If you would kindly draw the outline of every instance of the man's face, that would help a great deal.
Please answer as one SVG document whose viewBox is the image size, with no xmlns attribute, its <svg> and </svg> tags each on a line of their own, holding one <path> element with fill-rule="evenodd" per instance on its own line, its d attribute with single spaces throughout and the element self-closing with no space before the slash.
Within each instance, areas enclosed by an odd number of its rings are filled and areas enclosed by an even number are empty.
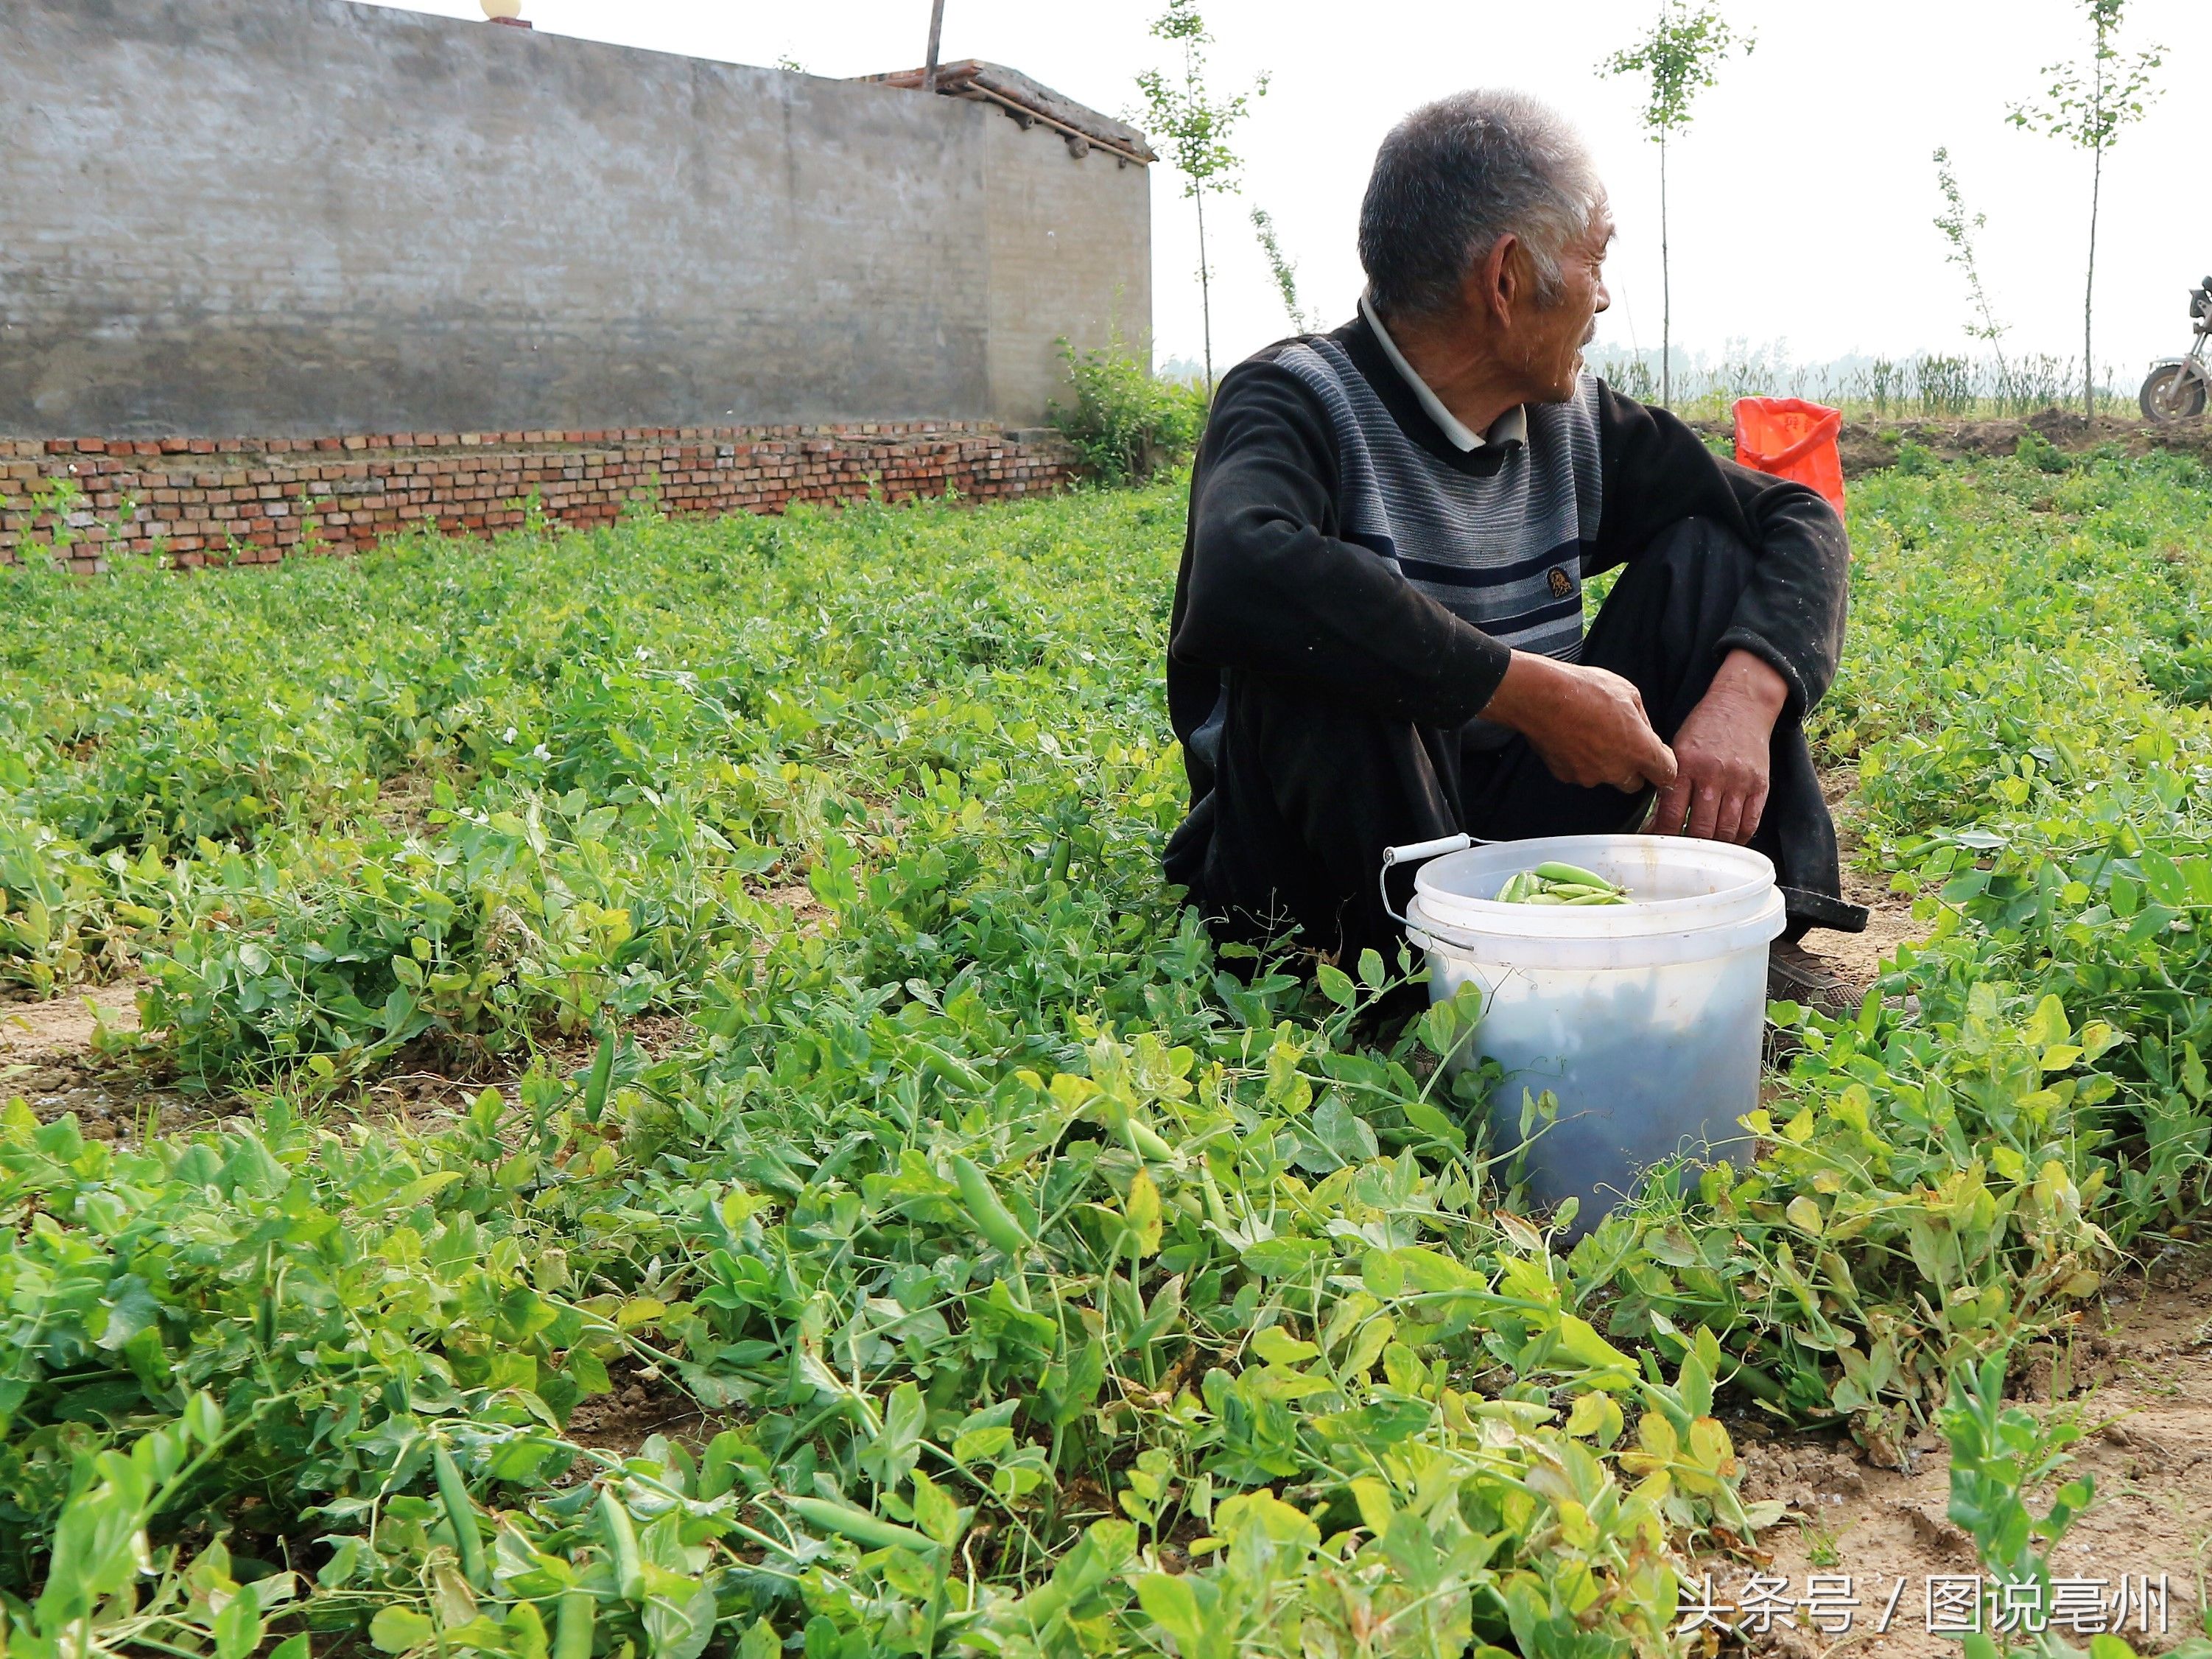
<svg viewBox="0 0 2212 1659">
<path fill-rule="evenodd" d="M 1615 230 L 1608 207 L 1601 197 L 1592 213 L 1589 227 L 1561 251 L 1561 292 L 1550 306 L 1531 305 L 1520 352 L 1531 402 L 1564 402 L 1573 396 L 1585 346 L 1595 337 L 1596 316 L 1609 307 L 1609 296 L 1602 277 L 1602 264 Z"/>
</svg>

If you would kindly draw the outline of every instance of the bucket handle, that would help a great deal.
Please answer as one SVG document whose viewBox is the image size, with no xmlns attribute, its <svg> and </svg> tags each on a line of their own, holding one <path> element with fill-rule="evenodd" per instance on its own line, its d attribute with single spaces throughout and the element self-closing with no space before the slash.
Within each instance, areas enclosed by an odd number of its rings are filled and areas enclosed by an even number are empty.
<svg viewBox="0 0 2212 1659">
<path fill-rule="evenodd" d="M 1476 844 L 1487 844 L 1464 832 L 1416 843 L 1384 848 L 1378 878 L 1378 888 L 1384 913 L 1403 926 L 1411 927 L 1407 918 L 1393 908 L 1388 894 L 1387 877 L 1391 869 L 1401 864 L 1417 863 L 1465 850 Z"/>
</svg>

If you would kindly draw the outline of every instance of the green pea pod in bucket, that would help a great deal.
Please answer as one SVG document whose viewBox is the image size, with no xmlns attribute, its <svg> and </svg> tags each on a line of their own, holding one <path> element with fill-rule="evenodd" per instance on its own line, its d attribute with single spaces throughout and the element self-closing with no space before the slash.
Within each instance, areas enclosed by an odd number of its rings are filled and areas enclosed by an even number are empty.
<svg viewBox="0 0 2212 1659">
<path fill-rule="evenodd" d="M 1626 888 L 1592 871 L 1560 860 L 1547 860 L 1510 876 L 1495 896 L 1499 902 L 1546 905 L 1574 905 L 1623 904 L 1630 902 Z"/>
</svg>

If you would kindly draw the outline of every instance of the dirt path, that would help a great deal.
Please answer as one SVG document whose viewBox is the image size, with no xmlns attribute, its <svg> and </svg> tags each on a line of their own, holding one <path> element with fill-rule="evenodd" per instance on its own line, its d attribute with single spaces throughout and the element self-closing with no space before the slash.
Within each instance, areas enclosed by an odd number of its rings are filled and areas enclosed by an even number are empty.
<svg viewBox="0 0 2212 1659">
<path fill-rule="evenodd" d="M 1861 994 L 1870 985 L 1899 945 L 1923 939 L 1932 924 L 1917 921 L 1911 915 L 1911 899 L 1891 890 L 1880 873 L 1869 874 L 1855 866 L 1862 847 L 1856 767 L 1835 767 L 1822 772 L 1823 788 L 1835 820 L 1843 860 L 1843 896 L 1869 909 L 1869 926 L 1863 933 L 1853 935 L 1822 929 L 1812 930 L 1802 941 L 1808 950 L 1831 963 Z"/>
<path fill-rule="evenodd" d="M 100 1022 L 118 1031 L 137 1030 L 136 983 L 125 982 L 99 987 L 44 1001 L 0 1001 L 0 1064 L 33 1063 L 62 1056 L 89 1054 L 94 1031 Z"/>
<path fill-rule="evenodd" d="M 70 993 L 47 1000 L 0 1000 L 0 1100 L 21 1095 L 43 1119 L 76 1111 L 89 1133 L 100 1133 L 100 1125 L 134 1120 L 149 1102 L 137 1076 L 102 1066 L 94 1042 L 101 1024 L 118 1035 L 137 1030 L 137 981 L 127 981 L 93 988 L 74 988 Z"/>
<path fill-rule="evenodd" d="M 1917 921 L 1911 914 L 1911 900 L 1889 891 L 1887 887 L 1847 866 L 1844 873 L 1844 896 L 1850 902 L 1868 907 L 1870 914 L 1867 930 L 1857 935 L 1815 929 L 1804 939 L 1806 948 L 1832 963 L 1859 992 L 1863 993 L 1902 944 L 1917 942 L 1925 937 L 1931 924 Z"/>
<path fill-rule="evenodd" d="M 2060 1545 L 2054 1577 L 2100 1584 L 2108 1605 L 2126 1576 L 2130 1598 L 2127 1637 L 2141 1651 L 2159 1652 L 2199 1632 L 2198 1556 L 2212 1536 L 2212 1263 L 2197 1262 L 2189 1274 L 2160 1273 L 2171 1282 L 2119 1287 L 2104 1306 L 2102 1328 L 2083 1331 L 2029 1369 L 2021 1393 L 2034 1410 L 2075 1413 L 2090 1434 L 2075 1446 L 2075 1469 L 2094 1476 L 2095 1501 Z M 1751 1650 L 1807 1659 L 1846 1651 L 1901 1659 L 1957 1659 L 1960 1637 L 1929 1630 L 1928 1580 L 1971 1578 L 1979 1571 L 1972 1542 L 1948 1520 L 1948 1462 L 1941 1437 L 1924 1432 L 1914 1444 L 1911 1473 L 1873 1468 L 1857 1448 L 1832 1434 L 1741 1441 L 1746 1498 L 1786 1500 L 1791 1518 L 1759 1538 L 1769 1562 L 1711 1561 L 1716 1601 L 1743 1606 L 1750 1572 L 1765 1575 L 1771 1602 L 1794 1598 L 1794 1628 L 1776 1613 L 1766 1631 L 1748 1635 Z M 1843 1607 L 1823 1604 L 1817 1620 L 1805 1605 L 1814 1574 L 1827 1576 L 1826 1589 L 1858 1598 L 1850 1629 L 1842 1626 Z M 2161 1632 L 2154 1591 L 2164 1574 L 2166 1613 Z M 1893 1594 L 1898 1598 L 1886 1634 L 1878 1626 Z M 2154 1591 L 2144 1615 L 2141 1587 L 2147 1578 Z"/>
</svg>

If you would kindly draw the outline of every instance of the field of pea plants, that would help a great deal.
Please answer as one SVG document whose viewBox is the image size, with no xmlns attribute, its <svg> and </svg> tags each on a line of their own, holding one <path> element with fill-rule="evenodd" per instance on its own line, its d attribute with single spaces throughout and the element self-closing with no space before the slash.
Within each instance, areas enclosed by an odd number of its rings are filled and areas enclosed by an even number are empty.
<svg viewBox="0 0 2212 1659">
<path fill-rule="evenodd" d="M 977 510 L 947 504 L 523 534 L 229 574 L 0 572 L 0 975 L 30 1009 L 107 985 L 135 989 L 143 1029 L 99 1035 L 110 1097 L 171 1103 L 93 1115 L 25 1093 L 0 1113 L 0 1650 L 14 1659 L 329 1653 L 626 1659 L 902 1654 L 1450 1655 L 1576 1659 L 1678 1651 L 1678 1589 L 1801 1522 L 1744 1492 L 1736 1443 L 1749 1423 L 1857 1445 L 1879 1466 L 1934 1429 L 1950 1443 L 1951 1516 L 1990 1573 L 2033 1581 L 2088 1492 L 2066 1475 L 2068 1425 L 2005 1400 L 2007 1367 L 2093 1323 L 2109 1290 L 2188 1245 L 2212 1167 L 2212 474 L 2184 455 L 2063 454 L 2030 434 L 2017 457 L 1944 464 L 1915 446 L 1851 488 L 1858 580 L 1848 667 L 1818 722 L 1871 879 L 1914 895 L 1921 931 L 1850 1018 L 1796 1013 L 1749 1167 L 1681 1168 L 1560 1254 L 1474 1130 L 1476 1100 L 1436 1066 L 1475 1010 L 1394 1024 L 1370 1008 L 1399 963 L 1219 960 L 1156 874 L 1184 797 L 1159 675 L 1182 501 L 1174 483 Z M 459 1110 L 396 1109 L 394 1078 L 466 1080 Z"/>
</svg>

